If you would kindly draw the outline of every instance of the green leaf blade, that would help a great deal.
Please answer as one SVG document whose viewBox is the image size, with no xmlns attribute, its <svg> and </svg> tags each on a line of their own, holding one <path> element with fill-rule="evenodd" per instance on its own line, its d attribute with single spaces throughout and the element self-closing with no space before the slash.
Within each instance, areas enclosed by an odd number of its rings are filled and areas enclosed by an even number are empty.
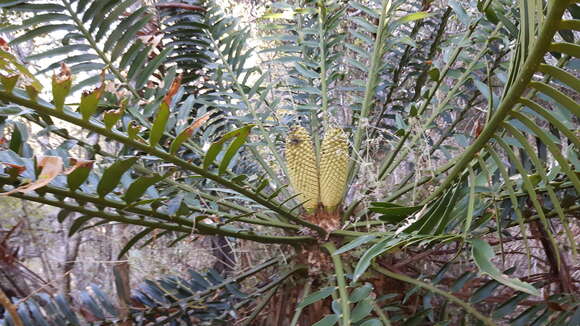
<svg viewBox="0 0 580 326">
<path fill-rule="evenodd" d="M 528 283 L 516 279 L 510 278 L 505 275 L 491 263 L 491 259 L 495 256 L 495 253 L 490 245 L 486 242 L 480 239 L 471 239 L 470 241 L 472 245 L 472 256 L 476 264 L 481 272 L 491 277 L 495 280 L 513 289 L 535 296 L 540 296 L 540 291 Z"/>
</svg>

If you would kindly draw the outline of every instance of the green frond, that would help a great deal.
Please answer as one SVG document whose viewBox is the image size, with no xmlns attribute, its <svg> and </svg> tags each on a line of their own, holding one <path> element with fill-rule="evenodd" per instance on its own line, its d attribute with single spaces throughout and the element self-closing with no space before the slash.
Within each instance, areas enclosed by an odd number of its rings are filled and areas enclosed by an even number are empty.
<svg viewBox="0 0 580 326">
<path fill-rule="evenodd" d="M 120 322 L 141 323 L 145 320 L 154 320 L 158 323 L 171 322 L 189 323 L 192 318 L 201 323 L 225 323 L 235 312 L 237 302 L 246 302 L 254 296 L 267 292 L 264 288 L 258 288 L 252 293 L 244 293 L 241 288 L 244 279 L 279 263 L 276 259 L 267 261 L 232 278 L 225 278 L 213 269 L 203 273 L 188 269 L 187 275 L 180 276 L 172 275 L 143 281 L 133 289 L 123 289 L 124 280 L 119 273 L 115 273 L 115 281 L 118 295 L 130 308 L 127 312 L 111 297 L 95 284 L 75 295 L 83 313 L 62 294 L 49 294 L 41 292 L 19 302 L 18 314 L 22 321 L 28 321 L 27 325 L 46 325 L 54 323 L 61 325 L 70 324 L 81 325 L 99 323 L 116 323 Z M 279 284 L 284 279 L 275 279 L 271 284 Z M 6 311 L 2 319 L 11 320 Z"/>
<path fill-rule="evenodd" d="M 57 32 L 65 34 L 61 39 L 57 40 L 56 47 L 31 53 L 27 59 L 31 62 L 43 59 L 43 63 L 48 59 L 53 59 L 53 63 L 42 68 L 39 73 L 49 72 L 57 68 L 62 60 L 71 66 L 72 73 L 85 72 L 90 76 L 84 80 L 77 81 L 73 91 L 97 84 L 100 79 L 94 78 L 104 67 L 112 73 L 105 78 L 114 80 L 127 86 L 134 96 L 139 97 L 138 92 L 152 76 L 155 71 L 171 51 L 171 46 L 159 51 L 152 47 L 142 49 L 140 56 L 127 57 L 126 52 L 137 41 L 139 36 L 147 36 L 146 29 L 152 18 L 149 8 L 143 7 L 131 12 L 131 8 L 136 2 L 135 0 L 115 1 L 95 1 L 90 4 L 80 1 L 63 0 L 51 5 L 41 4 L 34 0 L 15 3 L 6 9 L 34 14 L 18 26 L 8 26 L 5 31 L 20 34 L 10 42 L 14 45 L 33 40 L 38 37 Z"/>
<path fill-rule="evenodd" d="M 536 24 L 532 26 L 522 25 L 522 31 L 520 35 L 521 45 L 512 58 L 511 77 L 505 87 L 503 96 L 477 139 L 461 156 L 441 186 L 430 198 L 436 198 L 467 169 L 477 157 L 486 157 L 485 146 L 492 147 L 497 151 L 506 153 L 509 164 L 515 167 L 522 181 L 520 185 L 529 195 L 529 199 L 546 227 L 546 205 L 538 201 L 537 186 L 544 188 L 547 198 L 556 211 L 567 232 L 568 240 L 575 249 L 573 237 L 568 229 L 569 222 L 561 209 L 564 192 L 558 191 L 551 185 L 557 177 L 569 183 L 576 193 L 580 192 L 580 183 L 576 172 L 578 168 L 574 166 L 575 159 L 567 160 L 567 146 L 578 146 L 578 135 L 574 133 L 571 121 L 563 117 L 580 117 L 580 106 L 566 94 L 577 93 L 577 87 L 570 75 L 562 72 L 570 58 L 571 53 L 556 45 L 553 40 L 559 28 L 566 5 L 556 1 L 547 6 L 549 10 L 545 16 L 537 17 L 538 11 L 527 7 L 522 7 L 521 15 L 528 15 L 526 24 Z M 561 132 L 556 135 L 545 131 L 539 126 L 550 126 L 554 121 L 560 128 Z M 551 65 L 544 62 L 550 62 L 546 57 L 560 51 L 560 60 Z M 536 179 L 530 180 L 532 173 Z M 499 157 L 495 154 L 497 165 Z M 555 244 L 553 237 L 551 241 Z"/>
<path fill-rule="evenodd" d="M 228 16 L 214 0 L 157 2 L 148 8 L 133 0 L 116 1 L 62 0 L 52 2 L 16 0 L 0 4 L 1 9 L 22 19 L 18 25 L 2 24 L 14 48 L 57 35 L 52 46 L 35 47 L 23 64 L 12 48 L 0 48 L 0 189 L 7 195 L 61 208 L 58 220 L 72 219 L 69 234 L 115 222 L 140 226 L 121 252 L 162 239 L 176 243 L 192 235 L 215 235 L 268 244 L 290 244 L 297 253 L 294 267 L 281 272 L 275 281 L 214 310 L 208 321 L 259 299 L 246 323 L 256 322 L 289 277 L 308 278 L 291 323 L 302 324 L 303 310 L 322 303 L 331 307 L 316 325 L 434 324 L 442 320 L 467 324 L 559 325 L 574 324 L 579 304 L 567 295 L 538 298 L 540 290 L 574 292 L 567 254 L 578 257 L 574 221 L 579 209 L 580 169 L 578 122 L 580 115 L 578 65 L 579 6 L 564 0 L 477 1 L 477 5 L 459 1 L 299 1 L 271 4 L 259 19 L 260 29 Z M 175 319 L 199 312 L 193 307 L 215 293 L 226 296 L 219 275 L 193 276 L 204 288 L 183 294 L 164 287 L 192 280 L 165 279 L 142 296 L 151 309 L 173 309 Z M 20 305 L 24 317 L 31 320 L 37 312 L 64 320 L 79 317 L 60 301 L 45 300 L 41 305 L 33 297 Z M 115 307 L 95 289 L 80 300 L 102 322 L 115 315 Z M 533 275 L 518 261 L 517 269 L 504 269 L 510 254 L 541 261 L 547 275 Z M 45 91 L 28 68 L 40 64 L 39 75 L 60 69 Z M 375 285 L 397 281 L 399 293 L 385 293 Z M 32 145 L 31 138 L 51 134 L 51 144 Z M 26 122 L 31 122 L 42 130 L 32 136 Z M 287 132 L 291 125 L 307 125 L 304 130 Z M 45 310 L 58 305 L 65 316 Z M 327 231 L 329 218 L 341 223 Z M 548 259 L 535 257 L 540 245 Z M 514 240 L 523 248 L 517 252 L 510 250 Z M 257 50 L 253 33 L 263 37 Z M 75 155 L 92 161 L 70 161 Z M 353 134 L 352 145 L 343 133 Z M 306 202 L 307 213 L 297 209 Z"/>
</svg>

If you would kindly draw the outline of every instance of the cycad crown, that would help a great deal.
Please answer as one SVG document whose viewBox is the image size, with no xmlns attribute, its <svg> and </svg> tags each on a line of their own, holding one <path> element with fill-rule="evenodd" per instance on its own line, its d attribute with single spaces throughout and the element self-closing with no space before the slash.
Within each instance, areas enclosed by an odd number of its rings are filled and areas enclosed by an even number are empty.
<svg viewBox="0 0 580 326">
<path fill-rule="evenodd" d="M 347 179 L 349 154 L 346 134 L 340 128 L 332 128 L 327 130 L 321 147 L 320 168 L 320 178 L 321 200 L 324 206 L 328 210 L 334 210 L 341 202 L 345 191 Z"/>
<path fill-rule="evenodd" d="M 286 146 L 286 158 L 289 177 L 291 184 L 298 196 L 299 201 L 304 202 L 304 206 L 308 211 L 312 211 L 317 208 L 319 200 L 319 184 L 317 162 L 312 141 L 310 136 L 306 129 L 300 126 L 294 126 L 291 130 L 287 139 Z"/>
</svg>

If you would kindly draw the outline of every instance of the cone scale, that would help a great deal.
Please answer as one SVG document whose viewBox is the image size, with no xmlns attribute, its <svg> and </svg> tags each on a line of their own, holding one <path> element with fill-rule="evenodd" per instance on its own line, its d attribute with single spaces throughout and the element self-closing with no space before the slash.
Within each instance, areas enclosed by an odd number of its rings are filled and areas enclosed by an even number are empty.
<svg viewBox="0 0 580 326">
<path fill-rule="evenodd" d="M 348 169 L 348 162 L 349 158 L 348 149 L 348 144 L 346 135 L 340 128 L 332 128 L 327 130 L 321 147 L 320 164 L 320 191 L 321 202 L 327 211 L 332 211 L 336 209 L 342 201 L 346 188 Z"/>
<path fill-rule="evenodd" d="M 291 129 L 286 142 L 286 156 L 288 175 L 291 184 L 294 189 L 295 193 L 299 194 L 298 200 L 303 203 L 304 208 L 310 212 L 315 211 L 318 205 L 319 199 L 319 183 L 317 162 L 313 144 L 310 136 L 306 129 L 300 126 L 296 126 Z"/>
</svg>

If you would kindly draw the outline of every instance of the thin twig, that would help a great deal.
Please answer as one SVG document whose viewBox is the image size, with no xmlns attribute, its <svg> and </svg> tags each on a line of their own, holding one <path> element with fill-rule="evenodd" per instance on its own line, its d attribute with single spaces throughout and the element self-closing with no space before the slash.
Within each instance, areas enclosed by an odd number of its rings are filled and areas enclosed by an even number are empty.
<svg viewBox="0 0 580 326">
<path fill-rule="evenodd" d="M 10 314 L 12 318 L 12 322 L 17 326 L 24 326 L 24 324 L 21 319 L 17 312 L 17 310 L 15 306 L 6 295 L 0 287 L 0 303 Z"/>
</svg>

